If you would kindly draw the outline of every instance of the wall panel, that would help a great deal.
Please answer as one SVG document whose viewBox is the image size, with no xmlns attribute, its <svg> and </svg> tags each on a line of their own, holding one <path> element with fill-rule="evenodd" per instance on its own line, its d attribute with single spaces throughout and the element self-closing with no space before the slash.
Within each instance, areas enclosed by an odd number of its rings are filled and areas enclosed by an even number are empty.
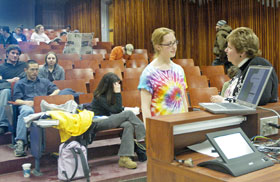
<svg viewBox="0 0 280 182">
<path fill-rule="evenodd" d="M 278 28 L 280 24 L 279 18 L 280 14 L 280 8 L 267 7 L 256 0 L 213 0 L 199 6 L 198 3 L 193 3 L 187 0 L 113 0 L 114 16 L 114 45 L 124 45 L 128 43 L 134 44 L 136 48 L 145 48 L 152 52 L 151 35 L 154 29 L 160 27 L 164 26 L 172 29 L 176 32 L 176 36 L 179 41 L 177 58 L 193 58 L 196 65 L 210 65 L 214 57 L 212 51 L 216 33 L 215 28 L 216 22 L 221 19 L 225 19 L 232 28 L 236 28 L 242 26 L 246 26 L 252 28 L 259 38 L 261 47 L 262 55 L 271 62 L 277 71 L 278 75 L 280 70 L 279 59 L 280 48 L 278 43 L 280 38 Z M 66 13 L 67 21 L 75 27 L 83 31 L 95 31 L 100 37 L 100 17 L 98 18 L 99 10 L 98 8 L 99 0 L 81 0 L 79 1 L 71 0 L 68 2 L 70 11 Z M 78 10 L 78 4 L 83 4 L 85 3 L 91 4 L 91 9 L 87 10 L 84 8 Z M 80 11 L 87 11 L 86 15 Z M 99 21 L 92 21 L 97 18 Z M 92 17 L 89 19 L 84 16 Z"/>
</svg>

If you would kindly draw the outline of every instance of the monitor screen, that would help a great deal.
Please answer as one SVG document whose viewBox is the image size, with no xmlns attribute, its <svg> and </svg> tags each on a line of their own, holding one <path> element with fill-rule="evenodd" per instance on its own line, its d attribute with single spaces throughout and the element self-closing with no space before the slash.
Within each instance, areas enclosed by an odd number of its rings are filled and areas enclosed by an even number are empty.
<svg viewBox="0 0 280 182">
<path fill-rule="evenodd" d="M 254 153 L 254 152 L 247 142 L 240 133 L 234 133 L 229 135 L 219 136 L 214 138 L 215 141 L 221 150 L 228 159 L 232 159 L 236 158 L 249 154 Z"/>
<path fill-rule="evenodd" d="M 259 97 L 261 97 L 260 93 L 261 94 L 262 93 L 263 85 L 265 85 L 267 79 L 269 75 L 270 71 L 269 67 L 259 67 L 261 68 L 254 67 L 250 67 L 248 71 L 242 87 L 237 98 L 239 100 L 250 103 L 256 105 L 258 104 Z"/>
</svg>

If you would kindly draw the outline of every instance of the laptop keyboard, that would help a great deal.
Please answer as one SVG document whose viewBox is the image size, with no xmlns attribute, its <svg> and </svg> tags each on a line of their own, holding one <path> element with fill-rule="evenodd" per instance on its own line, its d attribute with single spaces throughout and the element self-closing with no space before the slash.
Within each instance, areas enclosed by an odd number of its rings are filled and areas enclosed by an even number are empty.
<svg viewBox="0 0 280 182">
<path fill-rule="evenodd" d="M 238 109 L 245 108 L 243 106 L 234 104 L 232 103 L 219 103 L 217 104 L 223 107 L 223 108 L 232 109 Z"/>
</svg>

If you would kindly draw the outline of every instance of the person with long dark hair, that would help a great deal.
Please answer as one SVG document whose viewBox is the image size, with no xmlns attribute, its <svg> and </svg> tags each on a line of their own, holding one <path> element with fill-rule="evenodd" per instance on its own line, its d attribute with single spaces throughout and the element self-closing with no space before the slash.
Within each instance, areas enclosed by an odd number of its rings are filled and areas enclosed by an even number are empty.
<svg viewBox="0 0 280 182">
<path fill-rule="evenodd" d="M 119 166 L 124 167 L 129 169 L 133 169 L 137 168 L 137 162 L 132 161 L 130 157 L 134 156 L 134 135 L 137 141 L 145 139 L 145 128 L 143 122 L 131 111 L 123 111 L 121 92 L 120 82 L 121 82 L 120 78 L 114 73 L 106 73 L 103 77 L 94 93 L 94 97 L 92 101 L 92 109 L 94 113 L 95 117 L 92 121 L 97 123 L 95 123 L 94 132 L 115 128 L 124 128 L 122 135 L 120 148 L 118 154 L 120 157 L 119 162 Z M 108 118 L 102 119 L 95 116 L 108 116 Z"/>
<path fill-rule="evenodd" d="M 53 52 L 51 51 L 47 53 L 45 57 L 45 62 L 44 66 L 39 69 L 38 77 L 49 79 L 51 82 L 55 80 L 65 80 L 65 72 L 63 68 L 58 64 L 58 60 L 57 55 Z"/>
</svg>

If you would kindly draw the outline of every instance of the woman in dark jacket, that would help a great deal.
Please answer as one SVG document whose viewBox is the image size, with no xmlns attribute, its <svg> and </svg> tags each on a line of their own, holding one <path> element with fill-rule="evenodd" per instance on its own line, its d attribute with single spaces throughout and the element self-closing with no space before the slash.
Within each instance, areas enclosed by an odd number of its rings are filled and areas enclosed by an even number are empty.
<svg viewBox="0 0 280 182">
<path fill-rule="evenodd" d="M 50 80 L 51 82 L 55 80 L 65 80 L 65 73 L 63 68 L 58 64 L 58 60 L 56 54 L 53 52 L 48 52 L 45 57 L 45 64 L 39 70 L 38 76 L 42 78 L 45 78 Z"/>
<path fill-rule="evenodd" d="M 259 40 L 255 33 L 249 28 L 245 27 L 241 27 L 232 31 L 227 37 L 228 45 L 225 51 L 227 54 L 228 59 L 233 65 L 238 67 L 240 70 L 239 74 L 233 78 L 230 82 L 230 84 L 225 91 L 227 99 L 235 98 L 239 93 L 243 83 L 246 73 L 250 66 L 255 65 L 268 66 L 272 66 L 270 62 L 263 58 L 259 57 L 260 53 L 259 46 Z M 270 103 L 277 102 L 278 96 L 278 79 L 275 70 L 273 69 L 263 93 L 259 102 L 259 105 L 264 105 Z M 212 96 L 211 99 L 212 102 L 224 102 L 225 98 L 221 96 Z"/>
<path fill-rule="evenodd" d="M 119 162 L 119 166 L 131 169 L 135 169 L 137 167 L 137 163 L 132 161 L 130 157 L 134 155 L 134 135 L 138 141 L 145 138 L 145 128 L 143 123 L 133 112 L 129 111 L 123 111 L 122 102 L 120 82 L 120 78 L 116 74 L 112 73 L 106 73 L 103 77 L 94 93 L 94 97 L 92 101 L 92 109 L 95 115 L 93 121 L 97 123 L 94 129 L 94 132 L 115 128 L 123 128 L 124 130 L 121 139 L 121 143 L 120 148 L 118 154 L 120 157 Z M 104 119 L 95 116 L 109 116 Z"/>
</svg>

